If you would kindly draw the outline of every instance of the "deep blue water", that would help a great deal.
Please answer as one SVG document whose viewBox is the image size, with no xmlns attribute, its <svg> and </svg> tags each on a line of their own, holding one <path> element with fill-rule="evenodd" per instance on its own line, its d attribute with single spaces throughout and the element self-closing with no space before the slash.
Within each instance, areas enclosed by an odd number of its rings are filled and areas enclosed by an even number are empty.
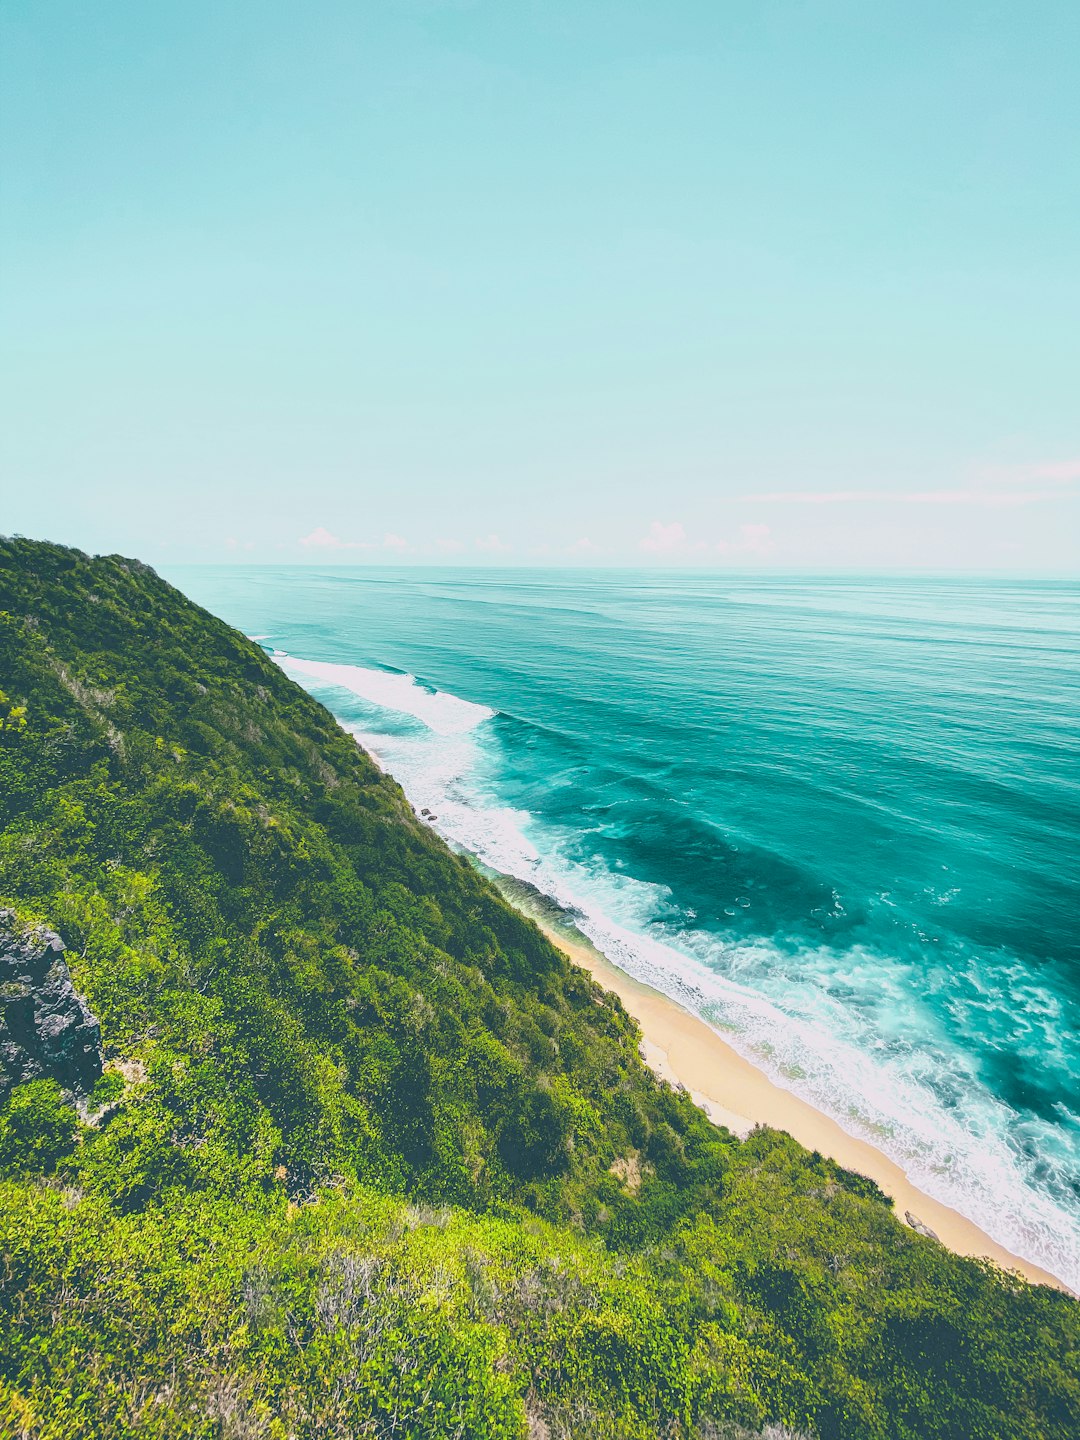
<svg viewBox="0 0 1080 1440">
<path fill-rule="evenodd" d="M 757 578 L 720 575 L 233 567 L 182 569 L 171 575 L 192 598 L 291 658 L 282 662 L 371 748 L 452 841 L 554 896 L 613 960 L 692 1005 L 770 1073 L 894 1155 L 916 1183 L 968 1214 L 1004 1244 L 1080 1286 L 1080 586 L 1069 582 Z"/>
</svg>

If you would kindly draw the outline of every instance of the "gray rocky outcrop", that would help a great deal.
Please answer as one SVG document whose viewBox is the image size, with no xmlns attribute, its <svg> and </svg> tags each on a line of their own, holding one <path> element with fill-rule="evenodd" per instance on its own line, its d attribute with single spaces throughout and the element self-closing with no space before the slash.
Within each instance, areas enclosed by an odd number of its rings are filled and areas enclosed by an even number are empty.
<svg viewBox="0 0 1080 1440">
<path fill-rule="evenodd" d="M 908 1225 L 916 1232 L 926 1237 L 936 1240 L 939 1238 L 936 1233 L 909 1211 L 905 1211 L 905 1219 Z"/>
<path fill-rule="evenodd" d="M 84 999 L 76 990 L 63 954 L 65 947 L 59 936 L 42 927 L 21 931 L 11 911 L 0 910 L 0 1103 L 13 1086 L 33 1079 L 50 1078 L 78 1096 L 86 1096 L 102 1072 L 100 1026 Z"/>
</svg>

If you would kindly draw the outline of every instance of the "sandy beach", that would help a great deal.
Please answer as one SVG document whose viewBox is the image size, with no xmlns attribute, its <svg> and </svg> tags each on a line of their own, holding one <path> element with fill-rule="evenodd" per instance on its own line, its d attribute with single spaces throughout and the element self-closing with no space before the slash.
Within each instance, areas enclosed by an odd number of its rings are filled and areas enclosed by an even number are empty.
<svg viewBox="0 0 1080 1440">
<path fill-rule="evenodd" d="M 615 993 L 642 1030 L 642 1057 L 667 1082 L 683 1086 L 713 1121 L 745 1136 L 758 1123 L 787 1132 L 801 1143 L 872 1179 L 893 1199 L 899 1219 L 910 1214 L 956 1254 L 990 1258 L 1002 1268 L 1019 1272 L 1032 1282 L 1066 1289 L 1058 1278 L 1007 1251 L 964 1216 L 913 1186 L 900 1167 L 875 1147 L 846 1133 L 837 1123 L 778 1085 L 733 1049 L 704 1022 L 669 997 L 620 971 L 582 935 L 554 926 L 548 917 L 531 907 L 516 890 L 507 897 L 533 919 L 563 953 L 587 971 L 606 989 Z"/>
</svg>

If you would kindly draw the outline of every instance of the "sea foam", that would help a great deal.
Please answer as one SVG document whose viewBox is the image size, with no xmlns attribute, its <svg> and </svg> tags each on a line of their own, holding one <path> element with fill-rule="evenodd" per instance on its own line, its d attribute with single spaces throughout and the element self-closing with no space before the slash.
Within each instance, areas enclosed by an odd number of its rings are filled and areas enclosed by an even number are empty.
<svg viewBox="0 0 1080 1440">
<path fill-rule="evenodd" d="M 980 1085 L 975 1074 L 946 1074 L 959 1058 L 891 1046 L 814 980 L 818 974 L 866 971 L 878 986 L 903 988 L 902 961 L 853 948 L 841 955 L 827 948 L 788 950 L 770 939 L 724 942 L 710 932 L 659 925 L 654 918 L 671 900 L 666 888 L 567 858 L 558 836 L 542 830 L 532 815 L 500 804 L 493 788 L 484 786 L 483 721 L 493 718 L 492 710 L 443 692 L 431 693 L 410 676 L 277 655 L 284 668 L 318 691 L 328 686 L 349 691 L 375 707 L 415 717 L 424 727 L 403 734 L 343 721 L 353 735 L 403 787 L 413 806 L 434 812 L 434 825 L 445 838 L 492 869 L 528 883 L 550 898 L 618 968 L 670 995 L 710 1024 L 734 1048 L 777 1084 L 807 1100 L 856 1138 L 867 1140 L 900 1165 L 915 1186 L 965 1215 L 1001 1245 L 1080 1290 L 1080 1240 L 1075 1220 L 1024 1177 L 1025 1136 L 1016 1136 L 1018 1116 Z M 955 1097 L 947 1110 L 940 1097 L 943 1085 Z"/>
<path fill-rule="evenodd" d="M 436 735 L 449 736 L 467 732 L 496 714 L 493 710 L 442 691 L 425 688 L 412 675 L 351 665 L 302 659 L 276 651 L 273 657 L 292 678 L 314 680 L 349 691 L 374 705 L 408 714 L 418 719 Z"/>
</svg>

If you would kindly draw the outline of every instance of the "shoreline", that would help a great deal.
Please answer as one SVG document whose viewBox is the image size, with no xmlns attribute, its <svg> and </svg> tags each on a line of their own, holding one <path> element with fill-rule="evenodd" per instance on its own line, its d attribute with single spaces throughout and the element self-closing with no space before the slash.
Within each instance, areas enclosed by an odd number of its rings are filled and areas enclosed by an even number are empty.
<svg viewBox="0 0 1080 1440">
<path fill-rule="evenodd" d="M 1072 1293 L 1058 1277 L 1008 1251 L 962 1214 L 915 1187 L 899 1165 L 869 1142 L 852 1137 L 835 1121 L 799 1097 L 773 1083 L 765 1073 L 735 1051 L 714 1029 L 667 995 L 620 970 L 585 937 L 569 927 L 558 926 L 507 877 L 495 877 L 504 898 L 534 921 L 555 947 L 592 976 L 606 990 L 614 992 L 642 1032 L 642 1059 L 667 1083 L 684 1088 L 713 1122 L 744 1136 L 758 1124 L 789 1133 L 800 1144 L 870 1178 L 894 1201 L 895 1213 L 903 1223 L 908 1213 L 949 1249 L 962 1256 L 989 1258 L 1004 1270 L 1019 1271 L 1028 1281 Z"/>
</svg>

